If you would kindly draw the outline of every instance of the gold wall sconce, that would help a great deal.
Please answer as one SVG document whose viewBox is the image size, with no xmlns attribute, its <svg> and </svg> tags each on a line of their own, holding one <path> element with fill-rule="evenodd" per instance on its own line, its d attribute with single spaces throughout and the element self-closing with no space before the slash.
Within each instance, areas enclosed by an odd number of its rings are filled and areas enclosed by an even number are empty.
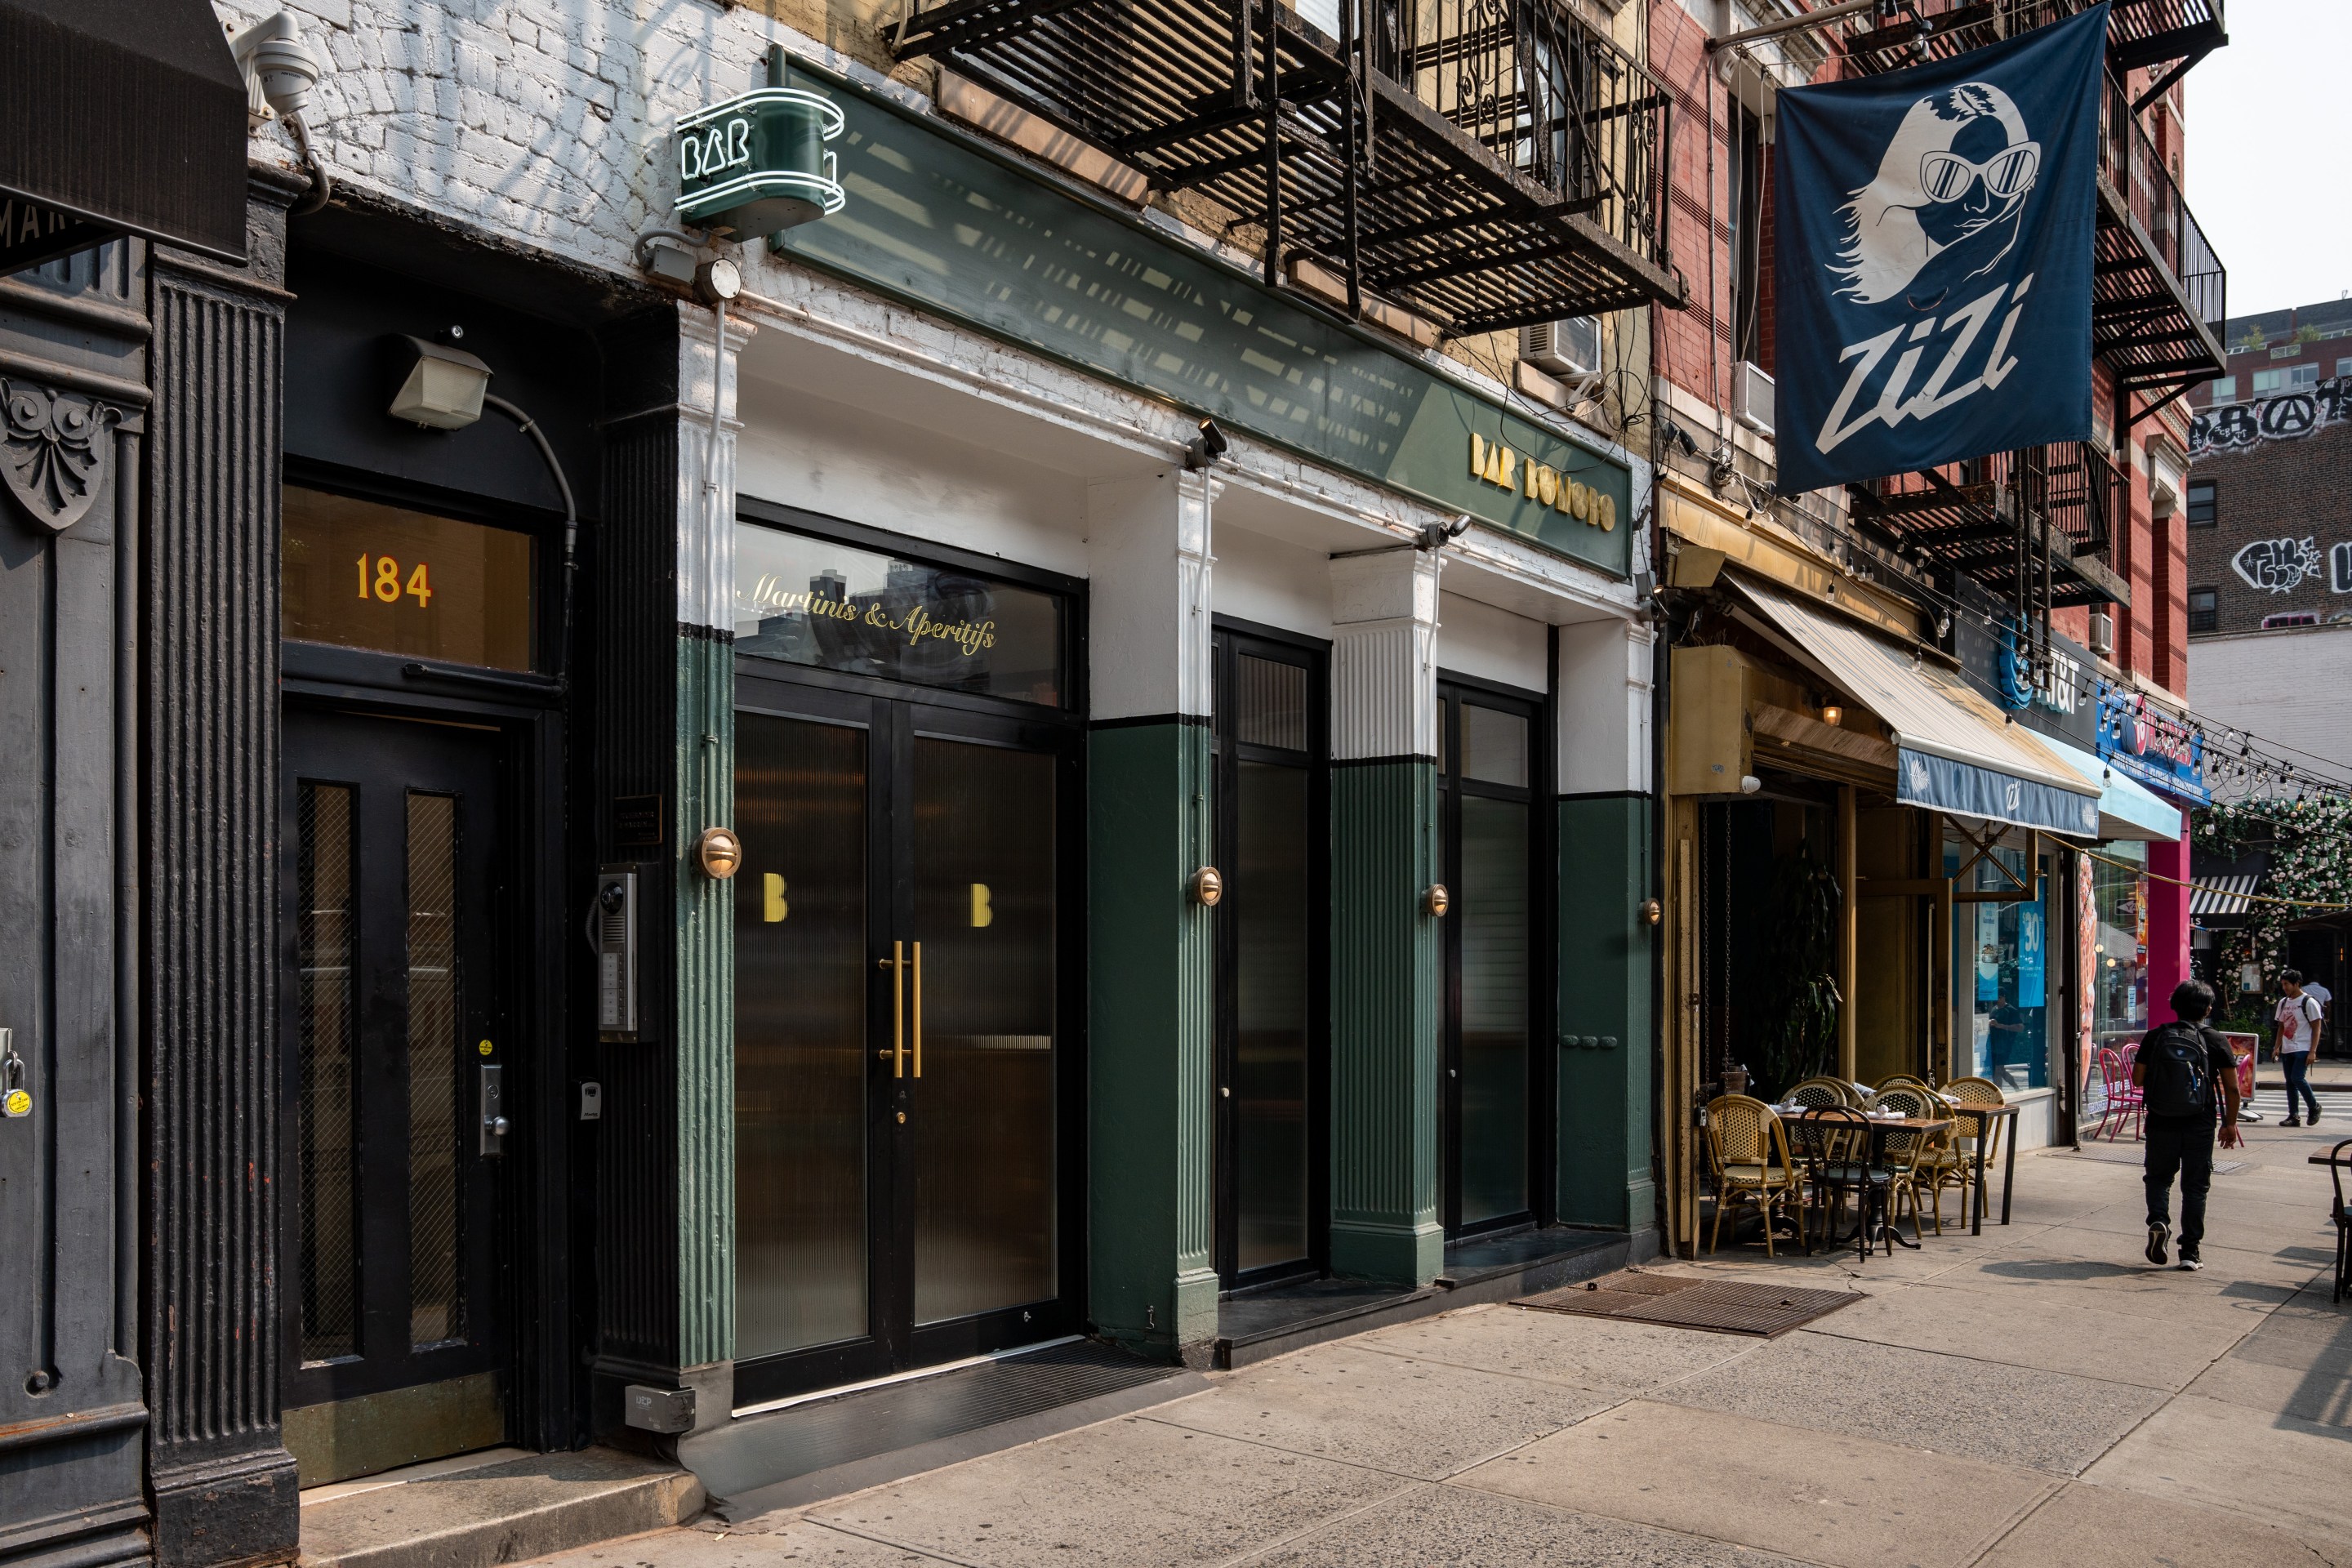
<svg viewBox="0 0 2352 1568">
<path fill-rule="evenodd" d="M 1195 871 L 1189 880 L 1189 891 L 1194 900 L 1204 907 L 1213 907 L 1218 904 L 1222 898 L 1223 888 L 1221 873 L 1214 867 L 1202 867 Z"/>
<path fill-rule="evenodd" d="M 1660 900 L 1654 898 L 1644 900 L 1638 907 L 1638 912 L 1642 921 L 1648 925 L 1656 926 L 1662 922 L 1663 910 Z"/>
<path fill-rule="evenodd" d="M 1426 889 L 1423 897 L 1423 906 L 1425 913 L 1433 918 L 1444 918 L 1451 907 L 1450 892 L 1444 883 L 1435 883 Z"/>
<path fill-rule="evenodd" d="M 695 858 L 704 873 L 715 880 L 726 880 L 732 878 L 740 866 L 742 856 L 741 842 L 733 830 L 723 826 L 713 826 L 705 828 L 695 842 Z"/>
</svg>

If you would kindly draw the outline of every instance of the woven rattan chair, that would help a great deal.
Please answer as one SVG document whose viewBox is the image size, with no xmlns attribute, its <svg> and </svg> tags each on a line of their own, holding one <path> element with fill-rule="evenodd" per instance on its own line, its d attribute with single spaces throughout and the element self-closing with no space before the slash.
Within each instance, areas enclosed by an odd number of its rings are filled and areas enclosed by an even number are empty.
<svg viewBox="0 0 2352 1568">
<path fill-rule="evenodd" d="M 1899 1219 L 1902 1201 L 1908 1196 L 1916 1237 L 1924 1241 L 1925 1226 L 1919 1189 L 1924 1179 L 1933 1198 L 1938 1145 L 1948 1143 L 1948 1131 L 1937 1133 L 1895 1131 L 1885 1137 L 1884 1160 L 1890 1173 L 1889 1223 Z M 1872 1111 L 1894 1111 L 1909 1118 L 1943 1118 L 1948 1110 L 1926 1087 L 1898 1085 L 1882 1089 L 1871 1097 L 1865 1110 Z"/>
<path fill-rule="evenodd" d="M 1707 1106 L 1707 1147 L 1717 1188 L 1717 1204 L 1708 1250 L 1717 1250 L 1725 1212 L 1742 1197 L 1755 1204 L 1762 1219 L 1768 1256 L 1774 1256 L 1772 1223 L 1774 1212 L 1793 1196 L 1795 1200 L 1800 1243 L 1806 1235 L 1804 1193 L 1791 1159 L 1781 1121 L 1763 1101 L 1743 1095 L 1725 1095 Z"/>
<path fill-rule="evenodd" d="M 1932 1220 L 1940 1235 L 1940 1194 L 1948 1187 L 1957 1190 L 1960 1202 L 1959 1215 L 1964 1223 L 1968 1218 L 1975 1168 L 1977 1132 L 1969 1130 L 1980 1125 L 1986 1146 L 1983 1152 L 1985 1167 L 1990 1171 L 1997 1158 L 2003 1124 L 1998 1120 L 1979 1123 L 1958 1118 L 1953 1131 L 1939 1138 L 1932 1153 L 1923 1161 L 1919 1178 L 1929 1185 Z M 1965 1105 L 2000 1106 L 2006 1102 L 2000 1086 L 1979 1076 L 1954 1079 L 1943 1091 L 1948 1100 Z"/>
<path fill-rule="evenodd" d="M 1851 1084 L 1832 1077 L 1815 1077 L 1801 1081 L 1789 1091 L 1787 1098 L 1790 1101 L 1810 1108 L 1839 1106 L 1859 1109 L 1860 1098 Z"/>
<path fill-rule="evenodd" d="M 1899 1088 L 1908 1088 L 1925 1090 L 1931 1089 L 1927 1080 L 1916 1076 L 1905 1073 L 1889 1074 L 1879 1080 L 1875 1087 L 1880 1091 Z"/>
</svg>

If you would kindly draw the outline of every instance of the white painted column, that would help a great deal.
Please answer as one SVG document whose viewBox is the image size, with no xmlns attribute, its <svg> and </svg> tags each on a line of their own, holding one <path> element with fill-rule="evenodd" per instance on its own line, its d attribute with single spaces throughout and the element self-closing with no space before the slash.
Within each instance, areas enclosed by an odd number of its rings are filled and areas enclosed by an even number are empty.
<svg viewBox="0 0 2352 1568">
<path fill-rule="evenodd" d="M 1654 701 L 1653 669 L 1654 634 L 1644 625 L 1614 616 L 1559 627 L 1557 776 L 1562 796 L 1623 792 L 1648 793 L 1652 787 Z"/>
<path fill-rule="evenodd" d="M 1402 547 L 1337 557 L 1330 563 L 1334 635 L 1331 660 L 1331 756 L 1339 761 L 1412 757 L 1434 760 L 1437 752 L 1436 638 L 1440 560 L 1436 552 Z"/>
<path fill-rule="evenodd" d="M 1207 717 L 1212 709 L 1212 510 L 1219 482 L 1210 472 L 1171 468 L 1150 477 L 1092 481 L 1087 493 L 1090 578 L 1090 715 L 1097 720 L 1171 715 Z"/>
</svg>

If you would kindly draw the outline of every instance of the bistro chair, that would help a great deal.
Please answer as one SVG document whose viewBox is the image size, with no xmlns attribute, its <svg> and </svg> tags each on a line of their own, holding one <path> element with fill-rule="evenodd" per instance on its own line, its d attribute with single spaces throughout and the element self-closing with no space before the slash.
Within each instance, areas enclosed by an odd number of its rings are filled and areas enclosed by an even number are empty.
<svg viewBox="0 0 2352 1568">
<path fill-rule="evenodd" d="M 1898 1073 L 1888 1075 L 1878 1081 L 1876 1089 L 1881 1091 L 1894 1089 L 1906 1088 L 1929 1090 L 1931 1087 L 1927 1080 L 1915 1075 Z"/>
<path fill-rule="evenodd" d="M 2139 1122 L 2144 1114 L 2143 1091 L 2130 1081 L 2128 1055 L 2113 1047 L 2102 1047 L 2096 1055 L 2105 1105 L 2098 1123 L 2090 1135 L 2095 1140 L 2103 1130 L 2112 1143 L 2116 1131 L 2127 1121 L 2134 1123 L 2134 1137 L 2141 1136 Z"/>
<path fill-rule="evenodd" d="M 1801 1081 L 1790 1089 L 1786 1098 L 1789 1101 L 1810 1109 L 1842 1106 L 1858 1107 L 1858 1096 L 1851 1084 L 1832 1077 L 1814 1077 Z"/>
<path fill-rule="evenodd" d="M 2328 1157 L 2334 1200 L 2331 1215 L 2336 1228 L 2336 1271 L 2332 1301 L 2341 1301 L 2352 1289 L 2352 1207 L 2347 1207 L 2345 1194 L 2344 1173 L 2347 1151 L 2352 1149 L 2352 1140 L 2346 1140 L 2334 1146 Z"/>
<path fill-rule="evenodd" d="M 1824 1215 L 1819 1227 L 1825 1247 L 1836 1243 L 1838 1215 L 1848 1191 L 1856 1194 L 1858 1248 L 1864 1258 L 1870 1254 L 1874 1221 L 1883 1209 L 1890 1178 L 1885 1167 L 1870 1163 L 1871 1133 L 1867 1118 L 1854 1106 L 1838 1105 L 1816 1109 L 1783 1123 L 1790 1143 L 1801 1163 L 1804 1179 L 1820 1197 Z"/>
<path fill-rule="evenodd" d="M 1885 1134 L 1884 1159 L 1889 1172 L 1889 1224 L 1900 1219 L 1900 1198 L 1909 1197 L 1916 1237 L 1924 1241 L 1925 1228 L 1919 1195 L 1920 1180 L 1926 1175 L 1932 1192 L 1937 1146 L 1948 1142 L 1948 1132 L 1930 1133 L 1906 1130 Z M 1865 1109 L 1870 1111 L 1893 1111 L 1909 1118 L 1940 1119 L 1947 1110 L 1932 1090 L 1921 1086 L 1898 1085 L 1882 1089 L 1871 1097 Z"/>
<path fill-rule="evenodd" d="M 1796 1199 L 1798 1235 L 1801 1245 L 1806 1234 L 1803 1190 L 1793 1167 L 1782 1122 L 1765 1102 L 1745 1095 L 1725 1095 L 1707 1105 L 1707 1147 L 1717 1190 L 1717 1204 L 1708 1251 L 1717 1250 L 1725 1212 L 1742 1197 L 1755 1204 L 1762 1220 L 1768 1257 L 1774 1257 L 1772 1223 L 1775 1212 L 1792 1196 Z"/>
<path fill-rule="evenodd" d="M 1938 1185 L 1957 1185 L 1962 1201 L 1961 1215 L 1968 1215 L 1978 1136 L 1984 1137 L 1983 1163 L 1988 1172 L 1994 1166 L 2000 1152 L 2003 1122 L 1995 1119 L 1978 1123 L 1959 1119 L 1948 1141 L 1948 1160 L 1939 1163 L 1937 1173 Z M 2006 1104 L 2006 1097 L 2000 1086 L 1986 1078 L 1971 1076 L 1952 1080 L 1943 1089 L 1945 1099 L 1961 1105 L 1997 1107 Z M 1967 1130 L 1981 1126 L 1982 1134 Z"/>
</svg>

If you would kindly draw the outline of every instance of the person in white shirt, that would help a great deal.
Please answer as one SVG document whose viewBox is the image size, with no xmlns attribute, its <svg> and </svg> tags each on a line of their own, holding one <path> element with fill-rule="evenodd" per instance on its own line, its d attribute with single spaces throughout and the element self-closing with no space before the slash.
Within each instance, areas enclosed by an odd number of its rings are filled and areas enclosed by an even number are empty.
<svg viewBox="0 0 2352 1568">
<path fill-rule="evenodd" d="M 2286 1082 L 2288 1114 L 2281 1126 L 2297 1127 L 2298 1096 L 2308 1108 L 2308 1121 L 2315 1125 L 2321 1110 L 2308 1080 L 2308 1070 L 2323 1010 L 2321 1001 L 2307 994 L 2300 971 L 2290 969 L 2281 974 L 2284 994 L 2275 1010 L 2278 1056 Z"/>
</svg>

